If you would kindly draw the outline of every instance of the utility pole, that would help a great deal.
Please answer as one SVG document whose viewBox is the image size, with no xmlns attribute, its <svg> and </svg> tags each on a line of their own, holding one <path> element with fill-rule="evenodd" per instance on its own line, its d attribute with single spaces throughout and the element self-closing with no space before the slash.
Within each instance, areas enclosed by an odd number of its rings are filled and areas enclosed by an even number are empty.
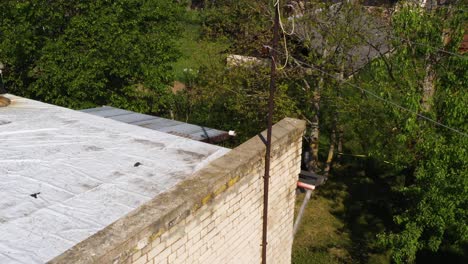
<svg viewBox="0 0 468 264">
<path fill-rule="evenodd" d="M 267 264 L 267 243 L 268 221 L 268 211 L 269 191 L 270 169 L 271 144 L 272 138 L 272 121 L 274 110 L 274 99 L 276 88 L 276 61 L 279 37 L 279 2 L 278 0 L 274 6 L 275 11 L 272 48 L 270 49 L 271 61 L 270 84 L 270 91 L 268 105 L 268 122 L 266 146 L 265 162 L 264 185 L 263 219 L 262 244 L 262 264 Z"/>
</svg>

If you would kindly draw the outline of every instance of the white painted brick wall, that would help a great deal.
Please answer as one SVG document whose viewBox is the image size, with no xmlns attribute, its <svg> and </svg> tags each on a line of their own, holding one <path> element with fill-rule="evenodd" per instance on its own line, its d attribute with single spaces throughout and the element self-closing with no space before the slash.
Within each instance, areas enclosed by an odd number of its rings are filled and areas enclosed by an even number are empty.
<svg viewBox="0 0 468 264">
<path fill-rule="evenodd" d="M 262 219 L 263 209 L 263 164 L 256 164 L 251 175 L 245 177 L 214 198 L 213 201 L 203 206 L 185 220 L 180 222 L 145 247 L 138 250 L 131 259 L 135 264 L 185 263 L 189 264 L 204 263 L 219 263 L 248 264 L 261 262 Z M 278 150 L 272 158 L 269 204 L 268 263 L 291 263 L 293 215 L 294 211 L 295 189 L 300 166 L 301 137 L 300 137 L 282 152 Z"/>
</svg>

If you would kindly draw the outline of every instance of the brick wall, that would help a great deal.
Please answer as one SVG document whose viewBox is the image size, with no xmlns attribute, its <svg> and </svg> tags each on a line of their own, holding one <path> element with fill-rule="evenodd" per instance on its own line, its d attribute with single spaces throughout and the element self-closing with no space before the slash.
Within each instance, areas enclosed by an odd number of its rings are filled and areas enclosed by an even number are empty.
<svg viewBox="0 0 468 264">
<path fill-rule="evenodd" d="M 259 137 L 255 137 L 210 164 L 171 190 L 157 197 L 149 203 L 53 260 L 51 263 L 106 263 L 191 263 L 261 263 L 261 255 L 263 202 L 264 145 Z M 300 158 L 302 134 L 305 126 L 303 122 L 295 119 L 284 119 L 274 126 L 273 135 L 268 228 L 268 263 L 291 263 L 292 234 L 296 183 L 300 167 Z"/>
</svg>

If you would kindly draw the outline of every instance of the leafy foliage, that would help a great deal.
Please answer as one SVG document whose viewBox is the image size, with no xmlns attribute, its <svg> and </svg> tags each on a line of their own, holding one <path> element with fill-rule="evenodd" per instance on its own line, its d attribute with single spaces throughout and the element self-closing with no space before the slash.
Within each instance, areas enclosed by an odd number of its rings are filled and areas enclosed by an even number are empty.
<svg viewBox="0 0 468 264">
<path fill-rule="evenodd" d="M 194 123 L 198 123 L 226 130 L 236 130 L 237 134 L 236 141 L 238 143 L 242 142 L 253 136 L 266 127 L 266 122 L 267 104 L 269 92 L 269 68 L 260 66 L 249 67 L 227 68 L 222 63 L 200 68 L 200 72 L 196 78 L 194 87 L 179 95 L 178 104 L 176 108 L 180 119 L 184 119 Z M 296 103 L 288 94 L 289 87 L 287 82 L 284 78 L 278 85 L 275 102 L 276 106 L 274 120 L 278 121 L 287 116 L 297 116 L 297 112 Z"/>
<path fill-rule="evenodd" d="M 394 204 L 393 213 L 396 226 L 380 237 L 383 244 L 393 249 L 393 260 L 398 263 L 414 262 L 418 251 L 424 250 L 437 251 L 441 249 L 448 249 L 462 252 L 463 247 L 468 241 L 468 214 L 466 210 L 468 203 L 468 155 L 467 150 L 468 138 L 453 131 L 418 117 L 416 113 L 423 114 L 439 122 L 456 128 L 466 134 L 468 127 L 466 121 L 468 117 L 468 95 L 462 91 L 468 87 L 466 72 L 468 65 L 466 57 L 456 56 L 442 52 L 441 50 L 457 53 L 463 31 L 463 19 L 466 19 L 466 14 L 443 9 L 427 13 L 411 6 L 406 6 L 393 16 L 391 35 L 400 37 L 393 42 L 394 52 L 390 57 L 375 61 L 360 77 L 361 85 L 388 100 L 395 101 L 412 112 L 407 112 L 388 104 L 360 101 L 360 113 L 355 117 L 350 117 L 350 121 L 360 116 L 364 119 L 371 119 L 371 123 L 361 122 L 353 122 L 358 133 L 368 133 L 362 145 L 370 145 L 369 154 L 378 159 L 392 164 L 394 173 L 404 170 L 404 182 L 394 182 L 394 191 L 400 194 L 402 200 Z M 436 73 L 435 86 L 435 93 L 431 99 L 432 108 L 427 112 L 422 106 L 424 77 L 426 77 L 428 64 L 432 64 Z M 449 43 L 442 37 L 450 28 L 450 39 Z"/>
<path fill-rule="evenodd" d="M 237 54 L 256 56 L 263 55 L 262 51 L 263 45 L 270 43 L 272 37 L 271 30 L 271 13 L 270 6 L 263 1 L 239 0 L 235 1 L 227 0 L 214 1 L 202 12 L 203 34 L 207 39 L 224 39 L 232 43 L 230 51 Z"/>
<path fill-rule="evenodd" d="M 377 237 L 383 247 L 392 251 L 393 261 L 399 263 L 415 262 L 418 252 L 449 250 L 464 254 L 463 249 L 468 243 L 468 138 L 418 116 L 423 115 L 464 133 L 468 133 L 468 93 L 467 56 L 455 56 L 466 27 L 466 3 L 427 11 L 403 3 L 392 17 L 388 37 L 392 44 L 392 52 L 374 60 L 358 72 L 347 66 L 356 47 L 369 40 L 361 29 L 371 20 L 365 20 L 361 9 L 352 4 L 312 3 L 320 7 L 297 19 L 296 34 L 284 38 L 291 55 L 320 69 L 304 69 L 291 61 L 279 72 L 275 122 L 286 116 L 311 118 L 320 114 L 321 142 L 329 144 L 331 131 L 339 125 L 344 133 L 344 151 L 352 155 L 364 156 L 383 170 L 385 177 L 373 177 L 392 189 L 392 199 L 381 201 L 392 215 L 393 223 L 378 227 L 387 229 Z M 81 108 L 109 104 L 144 112 L 160 112 L 171 108 L 177 119 L 227 130 L 236 130 L 238 144 L 266 127 L 269 68 L 261 65 L 233 67 L 225 66 L 224 42 L 231 43 L 228 52 L 267 58 L 261 48 L 271 40 L 271 7 L 263 1 L 204 1 L 207 7 L 199 14 L 205 43 L 214 39 L 220 44 L 204 51 L 207 56 L 196 56 L 175 64 L 179 54 L 174 43 L 180 31 L 180 18 L 184 9 L 170 0 L 61 1 L 18 1 L 6 0 L 0 2 L 0 61 L 6 64 L 7 86 L 11 92 L 70 107 Z M 171 80 L 171 64 L 181 68 L 194 61 L 194 71 L 186 73 L 187 89 L 172 97 L 167 87 Z M 388 101 L 387 103 L 336 79 L 354 73 L 348 81 Z M 433 72 L 435 92 L 425 98 L 424 86 L 429 72 Z M 318 112 L 312 107 L 314 94 L 319 90 L 321 106 Z M 279 61 L 284 61 L 286 56 L 283 51 Z M 395 107 L 390 101 L 398 103 L 402 108 Z M 192 32 L 199 32 L 198 24 Z"/>
<path fill-rule="evenodd" d="M 145 112 L 157 112 L 167 107 L 171 99 L 167 86 L 171 80 L 171 72 L 170 63 L 176 60 L 179 55 L 173 44 L 179 33 L 179 19 L 184 9 L 170 0 L 154 0 L 136 1 L 132 0 L 64 1 L 60 0 L 50 1 L 41 0 L 25 1 L 13 1 L 7 0 L 0 3 L 0 9 L 2 14 L 0 28 L 0 60 L 7 66 L 5 75 L 9 92 L 73 108 L 82 108 L 107 104 Z"/>
<path fill-rule="evenodd" d="M 445 7 L 428 12 L 412 5 L 402 4 L 392 17 L 389 31 L 384 32 L 392 46 L 392 52 L 374 60 L 348 81 L 365 89 L 386 100 L 395 102 L 410 111 L 405 111 L 355 88 L 337 81 L 333 76 L 342 73 L 343 63 L 356 46 L 368 40 L 358 26 L 370 21 L 363 20 L 354 6 L 340 5 L 343 15 L 333 15 L 322 10 L 333 11 L 335 7 L 321 3 L 321 12 L 314 12 L 315 20 L 307 18 L 298 19 L 296 38 L 287 38 L 292 55 L 332 75 L 322 74 L 318 71 L 298 70 L 292 62 L 283 72 L 282 89 L 277 104 L 295 107 L 279 109 L 277 114 L 293 114 L 310 119 L 315 114 L 311 106 L 314 87 L 321 85 L 320 127 L 323 132 L 320 141 L 328 143 L 328 133 L 334 125 L 334 116 L 338 113 L 344 134 L 345 152 L 363 155 L 385 169 L 385 176 L 381 180 L 392 187 L 394 200 L 385 202 L 394 220 L 379 237 L 381 245 L 392 250 L 392 260 L 398 263 L 414 262 L 418 252 L 449 250 L 462 253 L 467 244 L 468 202 L 468 170 L 467 137 L 422 118 L 416 114 L 421 114 L 448 126 L 456 128 L 466 134 L 468 130 L 468 94 L 464 92 L 468 86 L 466 71 L 468 67 L 466 57 L 451 55 L 457 53 L 464 31 L 466 16 L 463 5 Z M 252 97 L 252 93 L 267 87 L 260 70 L 254 70 L 258 76 L 251 76 L 248 71 L 222 69 L 202 72 L 198 84 L 207 96 L 202 98 L 206 108 L 193 108 L 197 120 L 212 121 L 227 128 L 245 125 L 247 134 L 261 130 L 264 117 L 257 113 L 265 113 L 264 106 L 261 94 Z M 251 43 L 256 43 L 251 32 L 260 32 L 267 29 L 265 19 L 255 25 L 255 21 L 244 21 L 242 14 L 231 12 L 231 2 L 227 1 L 206 12 L 206 32 L 207 36 L 225 37 L 233 40 L 232 50 L 238 50 L 247 55 L 255 54 L 255 46 L 245 48 L 243 41 L 247 39 Z M 434 73 L 435 93 L 425 98 L 424 84 L 429 73 L 428 64 Z M 322 41 L 321 47 L 328 48 L 329 52 L 325 57 L 322 49 L 317 47 L 317 40 Z M 312 89 L 302 85 L 305 77 Z M 214 11 L 224 7 L 228 9 L 223 13 Z M 258 26 L 263 30 L 244 30 Z M 232 27 L 243 20 L 242 27 Z M 202 118 L 202 113 L 212 112 Z M 221 76 L 210 72 L 222 72 Z M 429 107 L 423 106 L 426 99 Z"/>
</svg>

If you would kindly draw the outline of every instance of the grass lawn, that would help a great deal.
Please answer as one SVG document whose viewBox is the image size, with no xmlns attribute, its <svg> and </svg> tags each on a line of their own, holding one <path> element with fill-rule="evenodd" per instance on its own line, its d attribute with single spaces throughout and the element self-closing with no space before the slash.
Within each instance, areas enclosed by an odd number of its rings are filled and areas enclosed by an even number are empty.
<svg viewBox="0 0 468 264">
<path fill-rule="evenodd" d="M 293 248 L 293 263 L 299 264 L 306 263 L 347 263 L 351 262 L 351 256 L 349 250 L 351 243 L 350 236 L 345 227 L 344 223 L 332 213 L 337 210 L 342 210 L 343 205 L 342 201 L 336 202 L 316 194 L 311 199 L 307 207 L 298 232 L 295 238 Z M 302 194 L 297 196 L 296 212 L 301 204 L 305 194 Z"/>
<path fill-rule="evenodd" d="M 198 11 L 192 10 L 187 13 L 186 19 L 184 22 L 184 31 L 182 37 L 178 40 L 177 45 L 182 54 L 182 57 L 172 65 L 174 71 L 175 79 L 184 83 L 188 82 L 190 78 L 189 74 L 196 74 L 196 71 L 201 67 L 207 66 L 214 63 L 220 63 L 221 60 L 229 46 L 227 42 L 220 40 L 216 42 L 201 39 L 201 31 L 202 27 Z M 189 73 L 183 69 L 192 69 L 192 73 Z"/>
</svg>

